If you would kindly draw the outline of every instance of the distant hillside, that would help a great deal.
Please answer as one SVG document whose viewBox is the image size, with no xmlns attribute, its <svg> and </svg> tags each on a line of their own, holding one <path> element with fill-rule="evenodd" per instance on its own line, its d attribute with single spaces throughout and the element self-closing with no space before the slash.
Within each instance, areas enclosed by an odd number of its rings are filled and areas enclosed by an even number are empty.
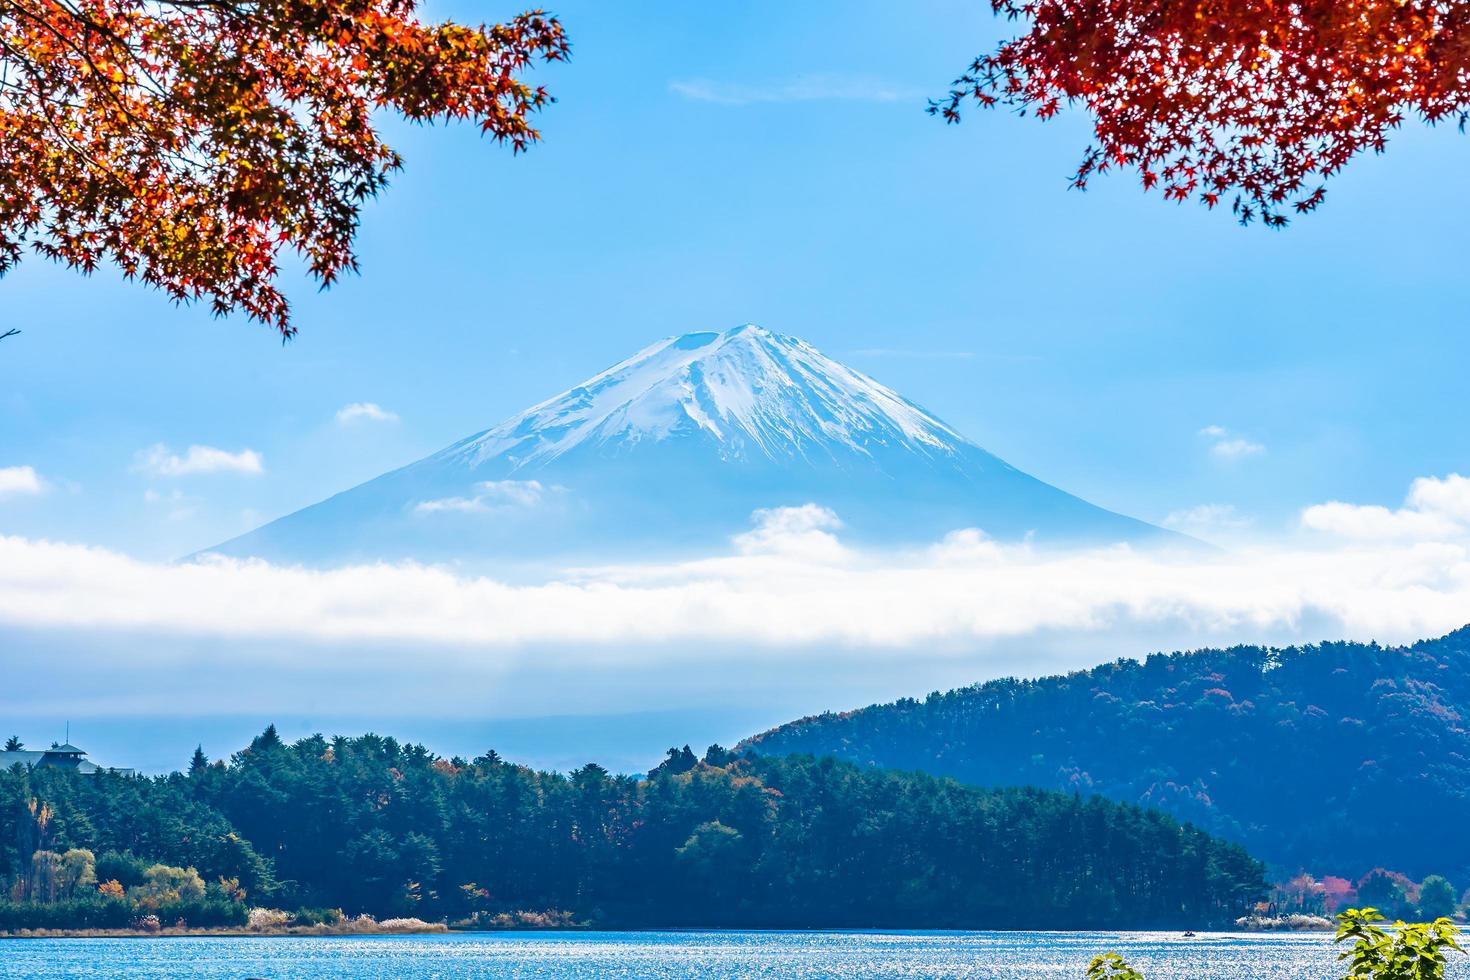
<svg viewBox="0 0 1470 980">
<path fill-rule="evenodd" d="M 1277 650 L 1249 647 L 1150 656 L 1143 663 L 1123 660 L 1071 675 L 1031 680 L 1004 679 L 915 700 L 802 719 L 747 740 L 742 747 L 777 756 L 795 752 L 829 754 L 866 765 L 928 772 L 983 786 L 1022 785 L 1077 791 L 1153 806 L 1239 842 L 1281 870 L 1357 876 L 1379 864 L 1410 874 L 1461 874 L 1470 869 L 1470 846 L 1460 832 L 1470 823 L 1470 632 L 1470 627 L 1404 648 L 1342 643 Z"/>
</svg>

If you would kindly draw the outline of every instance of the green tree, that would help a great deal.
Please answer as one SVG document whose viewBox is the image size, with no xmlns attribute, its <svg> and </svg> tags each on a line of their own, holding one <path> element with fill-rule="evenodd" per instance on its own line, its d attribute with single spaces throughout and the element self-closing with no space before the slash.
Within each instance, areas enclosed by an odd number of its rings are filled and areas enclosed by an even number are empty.
<svg viewBox="0 0 1470 980">
<path fill-rule="evenodd" d="M 197 776 L 204 772 L 208 766 L 208 760 L 202 750 L 202 745 L 197 745 L 190 762 L 188 770 L 188 774 L 192 777 Z"/>
<path fill-rule="evenodd" d="M 1458 905 L 1456 891 L 1449 881 L 1438 875 L 1430 875 L 1424 879 L 1420 888 L 1418 917 L 1430 920 L 1452 917 L 1455 913 Z"/>
<path fill-rule="evenodd" d="M 19 751 L 23 750 L 24 745 L 17 735 L 11 735 L 4 744 L 4 751 L 8 752 Z"/>
<path fill-rule="evenodd" d="M 1363 878 L 1358 885 L 1358 898 L 1362 906 L 1384 911 L 1396 918 L 1413 918 L 1414 912 L 1401 876 L 1381 869 L 1375 869 Z"/>
<path fill-rule="evenodd" d="M 1351 940 L 1354 948 L 1339 954 L 1339 959 L 1349 964 L 1349 972 L 1342 980 L 1441 980 L 1445 977 L 1446 950 L 1463 951 L 1457 941 L 1458 929 L 1448 918 L 1440 918 L 1431 923 L 1414 924 L 1396 923 L 1394 932 L 1387 931 L 1378 924 L 1385 921 L 1375 908 L 1348 909 L 1338 916 L 1339 926 L 1335 941 L 1339 943 Z"/>
<path fill-rule="evenodd" d="M 97 884 L 95 855 L 89 849 L 71 848 L 61 855 L 59 866 L 59 889 L 61 897 L 65 899 L 73 899 L 91 892 Z"/>
<path fill-rule="evenodd" d="M 160 864 L 151 865 L 145 872 L 143 884 L 129 890 L 128 894 L 141 908 L 152 909 L 187 901 L 195 901 L 204 897 L 206 890 L 205 883 L 194 867 L 182 868 Z"/>
<path fill-rule="evenodd" d="M 26 897 L 31 901 L 43 904 L 54 904 L 61 896 L 61 885 L 62 879 L 60 854 L 49 850 L 37 850 L 32 854 L 30 872 L 26 884 L 23 890 Z"/>
<path fill-rule="evenodd" d="M 679 861 L 689 867 L 701 878 L 718 880 L 723 878 L 727 868 L 734 863 L 743 837 L 738 830 L 716 820 L 704 823 L 696 827 L 688 839 L 676 851 Z"/>
</svg>

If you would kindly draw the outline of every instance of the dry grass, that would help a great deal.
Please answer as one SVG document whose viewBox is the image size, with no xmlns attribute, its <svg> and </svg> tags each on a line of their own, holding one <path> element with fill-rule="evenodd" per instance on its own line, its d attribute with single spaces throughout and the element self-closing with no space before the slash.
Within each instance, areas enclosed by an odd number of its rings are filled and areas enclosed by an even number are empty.
<svg viewBox="0 0 1470 980">
<path fill-rule="evenodd" d="M 396 918 L 379 921 L 365 915 L 353 918 L 345 918 L 334 924 L 322 923 L 308 926 L 274 925 L 251 928 L 247 926 L 224 928 L 187 928 L 165 927 L 154 930 L 137 929 L 23 930 L 0 934 L 6 938 L 117 938 L 171 936 L 345 936 L 423 934 L 445 933 L 449 931 L 445 924 L 429 922 L 416 918 Z"/>
</svg>

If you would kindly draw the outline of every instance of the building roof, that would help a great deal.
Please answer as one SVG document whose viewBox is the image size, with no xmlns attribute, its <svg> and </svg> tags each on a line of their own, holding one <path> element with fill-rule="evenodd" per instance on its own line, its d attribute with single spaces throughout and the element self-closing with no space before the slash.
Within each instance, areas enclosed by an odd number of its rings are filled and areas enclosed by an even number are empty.
<svg viewBox="0 0 1470 980">
<path fill-rule="evenodd" d="M 98 765 L 80 758 L 85 752 L 69 745 L 65 745 L 54 749 L 34 750 L 0 751 L 0 770 L 7 770 L 13 766 L 18 765 L 30 767 L 62 765 L 84 774 L 90 774 L 107 771 L 130 776 L 134 771 L 130 769 L 115 769 Z"/>
<path fill-rule="evenodd" d="M 86 755 L 86 752 L 68 742 L 61 745 L 53 747 L 47 751 L 56 753 L 80 755 Z"/>
</svg>

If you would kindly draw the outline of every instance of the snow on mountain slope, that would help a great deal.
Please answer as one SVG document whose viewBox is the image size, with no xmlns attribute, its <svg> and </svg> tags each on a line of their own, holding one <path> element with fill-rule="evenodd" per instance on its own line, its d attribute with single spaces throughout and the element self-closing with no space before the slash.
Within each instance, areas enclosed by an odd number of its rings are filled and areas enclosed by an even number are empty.
<svg viewBox="0 0 1470 980">
<path fill-rule="evenodd" d="M 613 450 L 688 433 L 704 435 L 720 444 L 719 458 L 729 461 L 757 456 L 776 462 L 800 456 L 868 455 L 869 444 L 896 446 L 920 455 L 953 456 L 961 437 L 939 421 L 880 384 L 828 358 L 804 342 L 748 325 L 722 333 L 694 333 L 661 341 L 582 384 L 440 454 L 476 465 L 500 456 L 514 461 L 517 470 L 544 465 L 584 445 Z"/>
<path fill-rule="evenodd" d="M 977 527 L 998 538 L 1029 536 L 1051 543 L 1118 541 L 1168 537 L 1168 532 L 1093 506 L 1010 467 L 891 389 L 821 354 L 805 342 L 748 325 L 720 333 L 693 333 L 660 341 L 566 392 L 433 455 L 212 549 L 218 552 L 318 564 L 389 558 L 486 562 L 625 559 L 727 545 L 758 509 L 814 503 L 837 512 L 851 538 L 867 542 L 920 544 L 959 528 Z"/>
</svg>

